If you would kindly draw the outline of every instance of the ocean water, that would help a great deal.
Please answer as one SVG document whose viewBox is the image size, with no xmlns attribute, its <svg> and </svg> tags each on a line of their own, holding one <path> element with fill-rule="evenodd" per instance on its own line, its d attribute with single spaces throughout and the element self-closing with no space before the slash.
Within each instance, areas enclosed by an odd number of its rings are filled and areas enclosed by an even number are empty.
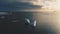
<svg viewBox="0 0 60 34">
<path fill-rule="evenodd" d="M 10 27 L 12 29 L 12 27 L 17 29 L 13 29 L 17 31 L 17 33 L 23 33 L 23 32 L 25 33 L 28 34 L 27 32 L 29 32 L 30 34 L 59 34 L 60 30 L 59 29 L 60 28 L 59 26 L 59 23 L 60 21 L 59 21 L 59 14 L 56 14 L 56 13 L 41 13 L 41 12 L 15 12 L 15 13 L 13 12 L 13 15 L 9 17 L 9 20 L 11 20 L 12 21 L 12 19 L 15 19 L 15 18 L 20 21 L 19 22 L 12 22 L 12 23 L 16 23 L 13 25 L 13 24 L 9 25 L 9 28 L 8 28 L 10 33 L 12 30 L 10 30 Z M 25 23 L 28 23 L 24 20 L 26 18 L 30 19 L 31 21 L 36 20 L 38 22 L 36 23 L 37 24 L 35 28 L 25 24 Z M 14 25 L 15 27 L 13 27 Z M 10 18 L 10 17 L 12 17 Z M 10 23 L 11 23 L 11 22 Z M 12 27 L 11 26 L 12 26 Z"/>
<path fill-rule="evenodd" d="M 28 12 L 20 11 L 20 10 L 24 10 L 24 9 L 36 9 L 36 8 L 40 8 L 41 6 L 34 6 L 34 5 L 31 5 L 28 3 L 13 2 L 14 3 L 2 2 L 0 3 L 0 10 L 1 12 L 4 12 L 4 11 L 11 12 L 12 14 L 11 15 L 7 15 L 7 16 L 6 15 L 3 15 L 3 16 L 6 16 L 6 18 L 2 20 L 7 20 L 3 22 L 8 24 L 3 24 L 3 25 L 1 24 L 2 26 L 1 27 L 2 30 L 1 30 L 2 32 L 5 31 L 5 29 L 8 30 L 8 34 L 14 34 L 15 33 L 16 34 L 22 33 L 25 34 L 26 33 L 26 34 L 29 34 L 30 33 L 30 34 L 60 34 L 60 13 L 59 12 L 51 12 L 50 14 L 49 12 L 41 12 L 40 11 L 38 12 L 36 11 L 36 12 L 34 12 L 32 11 L 31 13 L 29 10 Z M 25 22 L 27 22 L 25 21 L 25 18 L 28 18 L 31 19 L 33 21 L 33 20 L 36 20 L 37 21 L 37 26 L 35 28 L 32 28 L 31 26 L 28 25 L 25 25 Z M 0 16 L 2 15 L 0 12 L 1 15 Z M 2 27 L 4 27 L 2 28 Z M 30 32 L 28 33 L 28 32 Z M 18 11 L 19 10 L 19 11 Z M 6 28 L 5 27 L 6 27 Z M 5 28 L 5 29 L 4 29 Z M 5 33 L 6 33 L 6 32 Z"/>
</svg>

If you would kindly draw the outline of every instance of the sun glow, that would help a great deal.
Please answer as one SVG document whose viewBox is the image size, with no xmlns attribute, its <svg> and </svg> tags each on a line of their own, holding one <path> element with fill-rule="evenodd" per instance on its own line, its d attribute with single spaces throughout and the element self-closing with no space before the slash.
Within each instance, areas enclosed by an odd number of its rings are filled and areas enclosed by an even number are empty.
<svg viewBox="0 0 60 34">
<path fill-rule="evenodd" d="M 34 5 L 39 5 L 43 3 L 39 0 L 33 0 L 29 2 Z"/>
<path fill-rule="evenodd" d="M 54 9 L 56 11 L 60 11 L 60 0 L 56 0 L 55 2 L 53 1 L 54 2 L 48 1 L 47 0 L 44 4 L 43 3 L 44 7 Z"/>
<path fill-rule="evenodd" d="M 34 5 L 42 5 L 43 7 L 41 8 L 44 8 L 48 10 L 51 10 L 60 11 L 60 0 L 38 0 L 30 2 Z"/>
</svg>

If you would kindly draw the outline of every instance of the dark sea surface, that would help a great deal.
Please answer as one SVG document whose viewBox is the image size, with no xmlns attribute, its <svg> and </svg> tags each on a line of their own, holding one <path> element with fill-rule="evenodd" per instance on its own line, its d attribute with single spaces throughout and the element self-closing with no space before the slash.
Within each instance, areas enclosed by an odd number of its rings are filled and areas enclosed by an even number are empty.
<svg viewBox="0 0 60 34">
<path fill-rule="evenodd" d="M 11 13 L 9 13 L 10 15 L 0 15 L 0 30 L 2 34 L 4 33 L 6 33 L 6 34 L 50 34 L 51 33 L 51 34 L 56 34 L 56 31 L 51 27 L 51 25 L 48 24 L 48 25 L 45 23 L 44 18 L 41 17 L 41 15 L 37 15 L 41 13 L 36 13 L 36 12 L 11 12 Z M 25 18 L 27 18 L 33 21 L 33 20 L 36 20 L 37 21 L 37 26 L 36 27 L 33 27 L 25 24 L 25 23 L 28 23 L 26 22 Z M 40 16 L 44 22 L 41 21 L 41 22 L 39 22 L 41 20 L 40 18 L 39 19 L 37 19 L 38 16 Z M 2 18 L 3 16 L 4 18 Z M 34 16 L 34 15 L 36 15 Z M 47 15 L 47 16 L 49 16 Z M 37 17 L 36 16 L 37 16 Z"/>
</svg>

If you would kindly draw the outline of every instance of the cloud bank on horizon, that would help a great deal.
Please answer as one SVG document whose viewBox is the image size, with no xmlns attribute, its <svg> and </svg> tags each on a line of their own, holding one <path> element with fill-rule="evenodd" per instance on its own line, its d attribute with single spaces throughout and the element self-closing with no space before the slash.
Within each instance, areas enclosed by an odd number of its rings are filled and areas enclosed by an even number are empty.
<svg viewBox="0 0 60 34">
<path fill-rule="evenodd" d="M 28 2 L 34 5 L 42 5 L 44 7 L 42 8 L 52 9 L 56 11 L 60 11 L 60 0 L 19 0 L 21 3 L 21 1 L 24 2 Z"/>
<path fill-rule="evenodd" d="M 60 0 L 0 0 L 0 2 L 12 3 L 15 2 L 27 2 L 34 5 L 42 5 L 43 7 L 41 8 L 45 8 L 52 9 L 58 11 L 60 11 Z"/>
</svg>

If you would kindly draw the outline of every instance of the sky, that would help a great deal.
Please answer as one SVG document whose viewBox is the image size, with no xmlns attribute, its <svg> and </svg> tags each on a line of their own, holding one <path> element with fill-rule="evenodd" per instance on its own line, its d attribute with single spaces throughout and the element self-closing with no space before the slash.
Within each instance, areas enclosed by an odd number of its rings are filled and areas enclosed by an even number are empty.
<svg viewBox="0 0 60 34">
<path fill-rule="evenodd" d="M 42 8 L 50 9 L 51 11 L 51 9 L 56 11 L 60 11 L 60 0 L 17 0 L 20 1 L 25 2 L 29 2 L 34 5 L 42 5 L 44 7 Z"/>
<path fill-rule="evenodd" d="M 0 0 L 0 2 L 10 3 L 17 2 L 26 2 L 30 3 L 34 5 L 42 5 L 43 7 L 41 8 L 50 9 L 51 10 L 52 9 L 56 11 L 60 11 L 60 0 Z"/>
</svg>

